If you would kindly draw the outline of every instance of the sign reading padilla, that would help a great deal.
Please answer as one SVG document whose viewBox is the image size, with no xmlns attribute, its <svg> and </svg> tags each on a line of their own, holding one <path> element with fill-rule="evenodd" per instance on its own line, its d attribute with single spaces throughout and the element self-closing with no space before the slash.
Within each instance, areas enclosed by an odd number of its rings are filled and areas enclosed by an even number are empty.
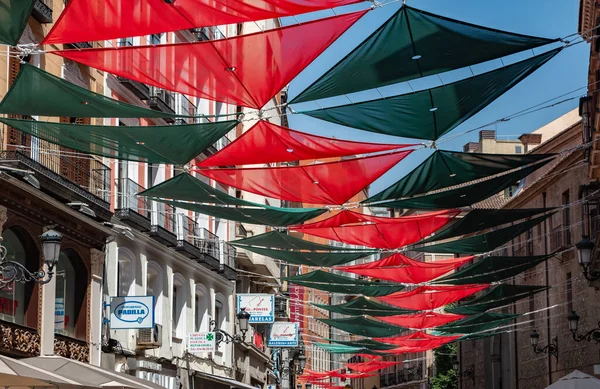
<svg viewBox="0 0 600 389">
<path fill-rule="evenodd" d="M 274 315 L 274 310 L 275 299 L 274 295 L 268 294 L 238 294 L 237 313 L 243 308 L 251 315 L 248 323 L 273 323 L 275 318 Z"/>
<path fill-rule="evenodd" d="M 216 351 L 216 336 L 215 332 L 198 332 L 194 333 L 190 333 L 188 336 L 188 352 L 192 354 L 199 353 L 208 353 Z"/>
<path fill-rule="evenodd" d="M 268 341 L 268 347 L 297 347 L 299 342 L 298 339 L 298 333 L 299 323 L 287 322 L 276 322 L 272 324 L 270 334 Z"/>
<path fill-rule="evenodd" d="M 134 296 L 130 297 L 111 297 L 110 310 L 110 323 L 111 329 L 141 329 L 154 327 L 154 296 Z"/>
</svg>

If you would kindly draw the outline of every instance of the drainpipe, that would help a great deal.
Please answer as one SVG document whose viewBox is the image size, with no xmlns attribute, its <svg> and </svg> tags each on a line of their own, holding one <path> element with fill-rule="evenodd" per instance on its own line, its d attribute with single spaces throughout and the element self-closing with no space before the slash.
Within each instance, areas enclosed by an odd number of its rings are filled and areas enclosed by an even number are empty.
<svg viewBox="0 0 600 389">
<path fill-rule="evenodd" d="M 546 309 L 547 333 L 547 345 L 551 344 L 551 336 L 550 332 L 551 328 L 550 311 L 549 309 Z M 544 222 L 544 252 L 546 256 L 548 253 L 548 218 Z M 552 356 L 551 353 L 547 353 L 548 373 L 548 385 L 552 384 L 552 369 L 551 360 Z M 544 260 L 545 266 L 545 282 L 546 286 L 550 285 L 549 276 L 549 268 L 548 259 Z M 545 209 L 547 206 L 547 193 L 542 191 L 543 208 Z M 546 291 L 546 307 L 550 307 L 550 291 L 548 288 Z"/>
</svg>

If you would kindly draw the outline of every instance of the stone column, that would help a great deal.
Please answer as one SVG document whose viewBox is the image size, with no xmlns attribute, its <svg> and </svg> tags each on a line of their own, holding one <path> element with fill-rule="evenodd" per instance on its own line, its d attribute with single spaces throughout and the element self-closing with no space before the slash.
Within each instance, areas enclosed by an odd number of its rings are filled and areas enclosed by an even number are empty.
<svg viewBox="0 0 600 389">
<path fill-rule="evenodd" d="M 91 291 L 89 308 L 90 310 L 90 332 L 89 346 L 90 354 L 89 359 L 91 365 L 100 366 L 101 360 L 101 347 L 104 310 L 103 303 L 102 286 L 103 278 L 104 252 L 94 249 L 90 249 L 91 269 Z"/>
</svg>

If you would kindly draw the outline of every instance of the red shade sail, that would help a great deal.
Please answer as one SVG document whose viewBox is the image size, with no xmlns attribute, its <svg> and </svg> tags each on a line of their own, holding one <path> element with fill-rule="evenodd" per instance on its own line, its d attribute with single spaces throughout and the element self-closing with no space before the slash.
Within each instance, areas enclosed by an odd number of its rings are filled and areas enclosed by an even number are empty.
<svg viewBox="0 0 600 389">
<path fill-rule="evenodd" d="M 263 168 L 196 170 L 200 174 L 213 179 L 223 184 L 253 193 L 279 199 L 312 204 L 343 204 L 382 175 L 412 152 L 412 150 L 406 150 L 387 154 L 320 164 L 299 166 Z"/>
<path fill-rule="evenodd" d="M 215 154 L 200 162 L 198 166 L 223 166 L 256 164 L 295 161 L 347 156 L 393 150 L 410 146 L 415 144 L 386 144 L 366 143 L 333 139 L 305 133 L 285 128 L 269 122 L 261 120 L 236 140 Z"/>
<path fill-rule="evenodd" d="M 367 373 L 376 371 L 402 363 L 398 361 L 366 361 L 368 362 L 350 363 L 346 363 L 346 367 L 350 368 L 350 369 L 364 373 Z"/>
<path fill-rule="evenodd" d="M 383 301 L 392 305 L 404 308 L 418 310 L 432 310 L 454 302 L 478 292 L 490 286 L 486 285 L 470 285 L 448 286 L 421 286 L 409 292 L 399 292 L 384 296 L 378 298 Z"/>
<path fill-rule="evenodd" d="M 211 41 L 144 46 L 52 51 L 53 53 L 86 65 L 123 77 L 161 88 L 207 99 L 259 109 L 263 106 L 367 11 L 361 11 L 276 29 L 264 32 Z M 83 28 L 90 29 L 88 24 L 82 23 Z"/>
<path fill-rule="evenodd" d="M 453 336 L 439 336 L 431 335 L 421 331 L 419 331 L 408 335 L 390 338 L 378 338 L 375 340 L 386 343 L 397 345 L 403 347 L 410 347 L 414 348 L 425 347 L 430 347 L 435 348 L 451 342 L 461 337 L 463 335 Z"/>
<path fill-rule="evenodd" d="M 189 0 L 178 0 L 169 4 L 163 0 L 70 0 L 52 29 L 41 44 L 71 43 L 89 41 L 97 41 L 175 31 L 186 30 L 198 27 L 215 26 L 276 18 L 321 10 L 359 2 L 360 0 Z M 89 20 L 91 24 L 81 22 Z"/>
<path fill-rule="evenodd" d="M 408 315 L 398 315 L 386 317 L 379 317 L 380 320 L 388 323 L 413 329 L 421 329 L 432 328 L 459 320 L 465 317 L 464 315 L 446 314 L 431 312 L 425 312 L 423 313 Z"/>
<path fill-rule="evenodd" d="M 419 241 L 449 223 L 461 211 L 455 210 L 447 210 L 412 216 L 393 218 L 372 216 L 345 210 L 327 219 L 312 223 L 290 228 L 307 234 L 351 244 L 378 248 L 395 249 Z"/>
<path fill-rule="evenodd" d="M 370 277 L 404 283 L 412 283 L 417 284 L 427 282 L 435 279 L 451 271 L 472 260 L 474 256 L 463 257 L 437 261 L 433 262 L 420 262 L 398 253 L 380 260 L 364 264 L 349 266 L 337 266 L 336 269 Z"/>
</svg>

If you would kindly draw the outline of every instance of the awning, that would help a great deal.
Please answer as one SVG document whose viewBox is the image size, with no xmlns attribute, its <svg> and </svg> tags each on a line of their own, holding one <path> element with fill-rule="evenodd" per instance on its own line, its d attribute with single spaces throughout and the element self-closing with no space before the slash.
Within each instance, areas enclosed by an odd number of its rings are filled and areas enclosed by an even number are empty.
<svg viewBox="0 0 600 389">
<path fill-rule="evenodd" d="M 14 387 L 56 388 L 59 384 L 61 388 L 78 388 L 83 387 L 82 383 L 48 372 L 12 358 L 0 355 L 0 385 L 9 387 L 16 386 Z"/>
<path fill-rule="evenodd" d="M 234 389 L 256 389 L 256 387 L 242 383 L 233 379 L 225 377 L 215 375 L 202 372 L 194 372 L 194 376 L 201 378 L 221 384 L 229 388 Z"/>
</svg>

